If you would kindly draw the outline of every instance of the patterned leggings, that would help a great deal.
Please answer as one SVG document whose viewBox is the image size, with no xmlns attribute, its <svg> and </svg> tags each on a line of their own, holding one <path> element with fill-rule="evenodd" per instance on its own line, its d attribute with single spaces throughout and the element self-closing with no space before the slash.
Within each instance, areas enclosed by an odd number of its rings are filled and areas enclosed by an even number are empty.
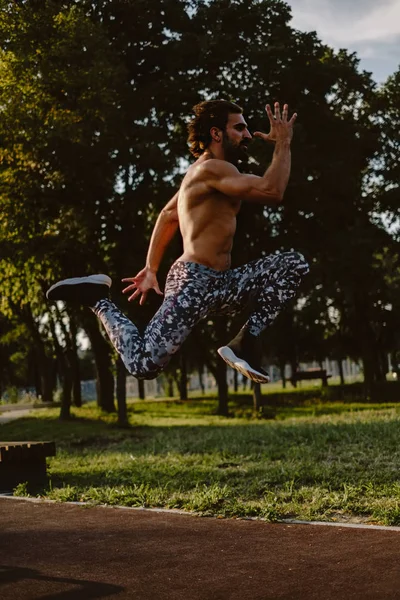
<svg viewBox="0 0 400 600">
<path fill-rule="evenodd" d="M 259 259 L 238 268 L 220 272 L 197 263 L 177 261 L 170 269 L 166 283 L 163 303 L 148 325 L 142 337 L 135 325 L 108 299 L 99 300 L 92 309 L 102 322 L 112 343 L 122 359 L 128 371 L 137 378 L 152 379 L 156 377 L 178 350 L 195 325 L 203 318 L 217 314 L 234 316 L 242 312 L 246 307 L 250 308 L 251 314 L 244 326 L 254 335 L 259 335 L 274 319 L 285 304 L 293 298 L 302 278 L 309 270 L 308 265 L 301 254 L 294 252 L 286 252 Z"/>
</svg>

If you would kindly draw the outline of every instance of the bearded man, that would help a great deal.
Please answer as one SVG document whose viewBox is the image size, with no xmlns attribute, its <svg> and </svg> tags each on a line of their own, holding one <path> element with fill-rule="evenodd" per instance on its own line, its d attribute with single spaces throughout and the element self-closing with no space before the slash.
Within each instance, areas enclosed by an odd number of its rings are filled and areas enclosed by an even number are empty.
<svg viewBox="0 0 400 600">
<path fill-rule="evenodd" d="M 288 120 L 288 105 L 284 105 L 281 113 L 279 102 L 274 104 L 274 112 L 268 104 L 266 110 L 270 124 L 270 133 L 254 132 L 254 136 L 275 145 L 272 161 L 262 177 L 242 173 L 237 169 L 239 162 L 247 159 L 248 147 L 252 139 L 241 107 L 225 100 L 203 101 L 194 107 L 195 115 L 188 127 L 190 149 L 196 160 L 186 172 L 179 190 L 161 211 L 152 233 L 145 266 L 135 277 L 123 279 L 129 302 L 139 298 L 142 306 L 150 289 L 162 295 L 157 279 L 157 272 L 166 247 L 179 227 L 183 241 L 183 253 L 172 266 L 167 277 L 163 302 L 142 336 L 137 328 L 109 298 L 111 279 L 106 275 L 92 275 L 63 280 L 53 285 L 46 294 L 50 301 L 60 300 L 88 305 L 98 317 L 129 372 L 137 378 L 152 379 L 158 375 L 181 346 L 193 328 L 200 320 L 215 315 L 235 316 L 250 310 L 248 318 L 236 337 L 217 351 L 226 363 L 254 381 L 264 383 L 269 381 L 268 374 L 263 370 L 260 333 L 270 325 L 285 304 L 294 297 L 302 278 L 309 270 L 304 257 L 293 251 L 267 256 L 231 270 L 231 252 L 236 226 L 236 220 L 242 201 L 253 202 L 265 205 L 277 205 L 282 202 L 289 178 L 291 166 L 291 143 L 296 113 Z"/>
</svg>

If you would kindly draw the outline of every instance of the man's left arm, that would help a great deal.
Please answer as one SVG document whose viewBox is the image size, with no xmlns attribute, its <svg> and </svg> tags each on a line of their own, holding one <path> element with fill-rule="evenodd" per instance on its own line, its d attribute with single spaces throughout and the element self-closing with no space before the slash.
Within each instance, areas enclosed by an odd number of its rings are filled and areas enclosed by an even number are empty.
<svg viewBox="0 0 400 600">
<path fill-rule="evenodd" d="M 136 290 L 127 300 L 131 301 L 141 295 L 140 302 L 141 305 L 145 302 L 147 293 L 150 289 L 154 289 L 158 294 L 162 295 L 157 279 L 157 272 L 164 253 L 167 247 L 174 236 L 179 226 L 178 210 L 177 210 L 179 190 L 162 210 L 159 215 L 155 224 L 150 241 L 145 266 L 135 277 L 122 279 L 123 282 L 132 283 L 123 290 L 123 294 Z"/>
</svg>

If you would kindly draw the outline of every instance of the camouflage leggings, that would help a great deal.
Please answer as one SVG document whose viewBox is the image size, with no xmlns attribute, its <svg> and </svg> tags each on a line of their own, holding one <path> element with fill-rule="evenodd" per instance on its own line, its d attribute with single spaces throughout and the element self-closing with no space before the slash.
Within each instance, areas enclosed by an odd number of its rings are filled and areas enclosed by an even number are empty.
<svg viewBox="0 0 400 600">
<path fill-rule="evenodd" d="M 148 325 L 142 337 L 135 325 L 108 299 L 99 300 L 93 310 L 103 324 L 115 348 L 120 355 L 128 371 L 136 377 L 146 379 L 151 379 L 157 376 L 177 351 L 198 321 L 206 317 L 218 314 L 234 316 L 249 308 L 250 316 L 244 326 L 254 335 L 259 335 L 274 319 L 286 302 L 293 298 L 303 276 L 308 272 L 309 268 L 302 255 L 295 252 L 287 252 L 261 258 L 238 268 L 225 271 L 217 271 L 197 263 L 177 261 L 171 268 L 167 278 L 163 303 Z"/>
</svg>

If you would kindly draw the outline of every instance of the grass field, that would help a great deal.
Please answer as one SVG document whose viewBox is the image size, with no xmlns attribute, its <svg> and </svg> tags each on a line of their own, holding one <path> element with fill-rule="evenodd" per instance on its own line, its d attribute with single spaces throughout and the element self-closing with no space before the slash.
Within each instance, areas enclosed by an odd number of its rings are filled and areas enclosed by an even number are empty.
<svg viewBox="0 0 400 600">
<path fill-rule="evenodd" d="M 118 429 L 115 425 L 116 417 L 101 414 L 94 404 L 73 410 L 72 422 L 59 422 L 57 409 L 35 411 L 31 416 L 0 426 L 1 440 L 56 440 L 57 456 L 48 460 L 50 468 L 50 485 L 39 494 L 58 501 L 78 500 L 119 505 L 178 508 L 206 515 L 259 517 L 269 520 L 288 518 L 311 520 L 347 520 L 400 525 L 400 404 L 308 403 L 305 407 L 274 408 L 272 420 L 251 420 L 249 408 L 232 405 L 230 409 L 239 416 L 228 418 L 214 416 L 215 398 L 185 401 L 129 403 L 130 429 Z M 16 492 L 23 494 L 26 486 L 21 485 Z"/>
</svg>

